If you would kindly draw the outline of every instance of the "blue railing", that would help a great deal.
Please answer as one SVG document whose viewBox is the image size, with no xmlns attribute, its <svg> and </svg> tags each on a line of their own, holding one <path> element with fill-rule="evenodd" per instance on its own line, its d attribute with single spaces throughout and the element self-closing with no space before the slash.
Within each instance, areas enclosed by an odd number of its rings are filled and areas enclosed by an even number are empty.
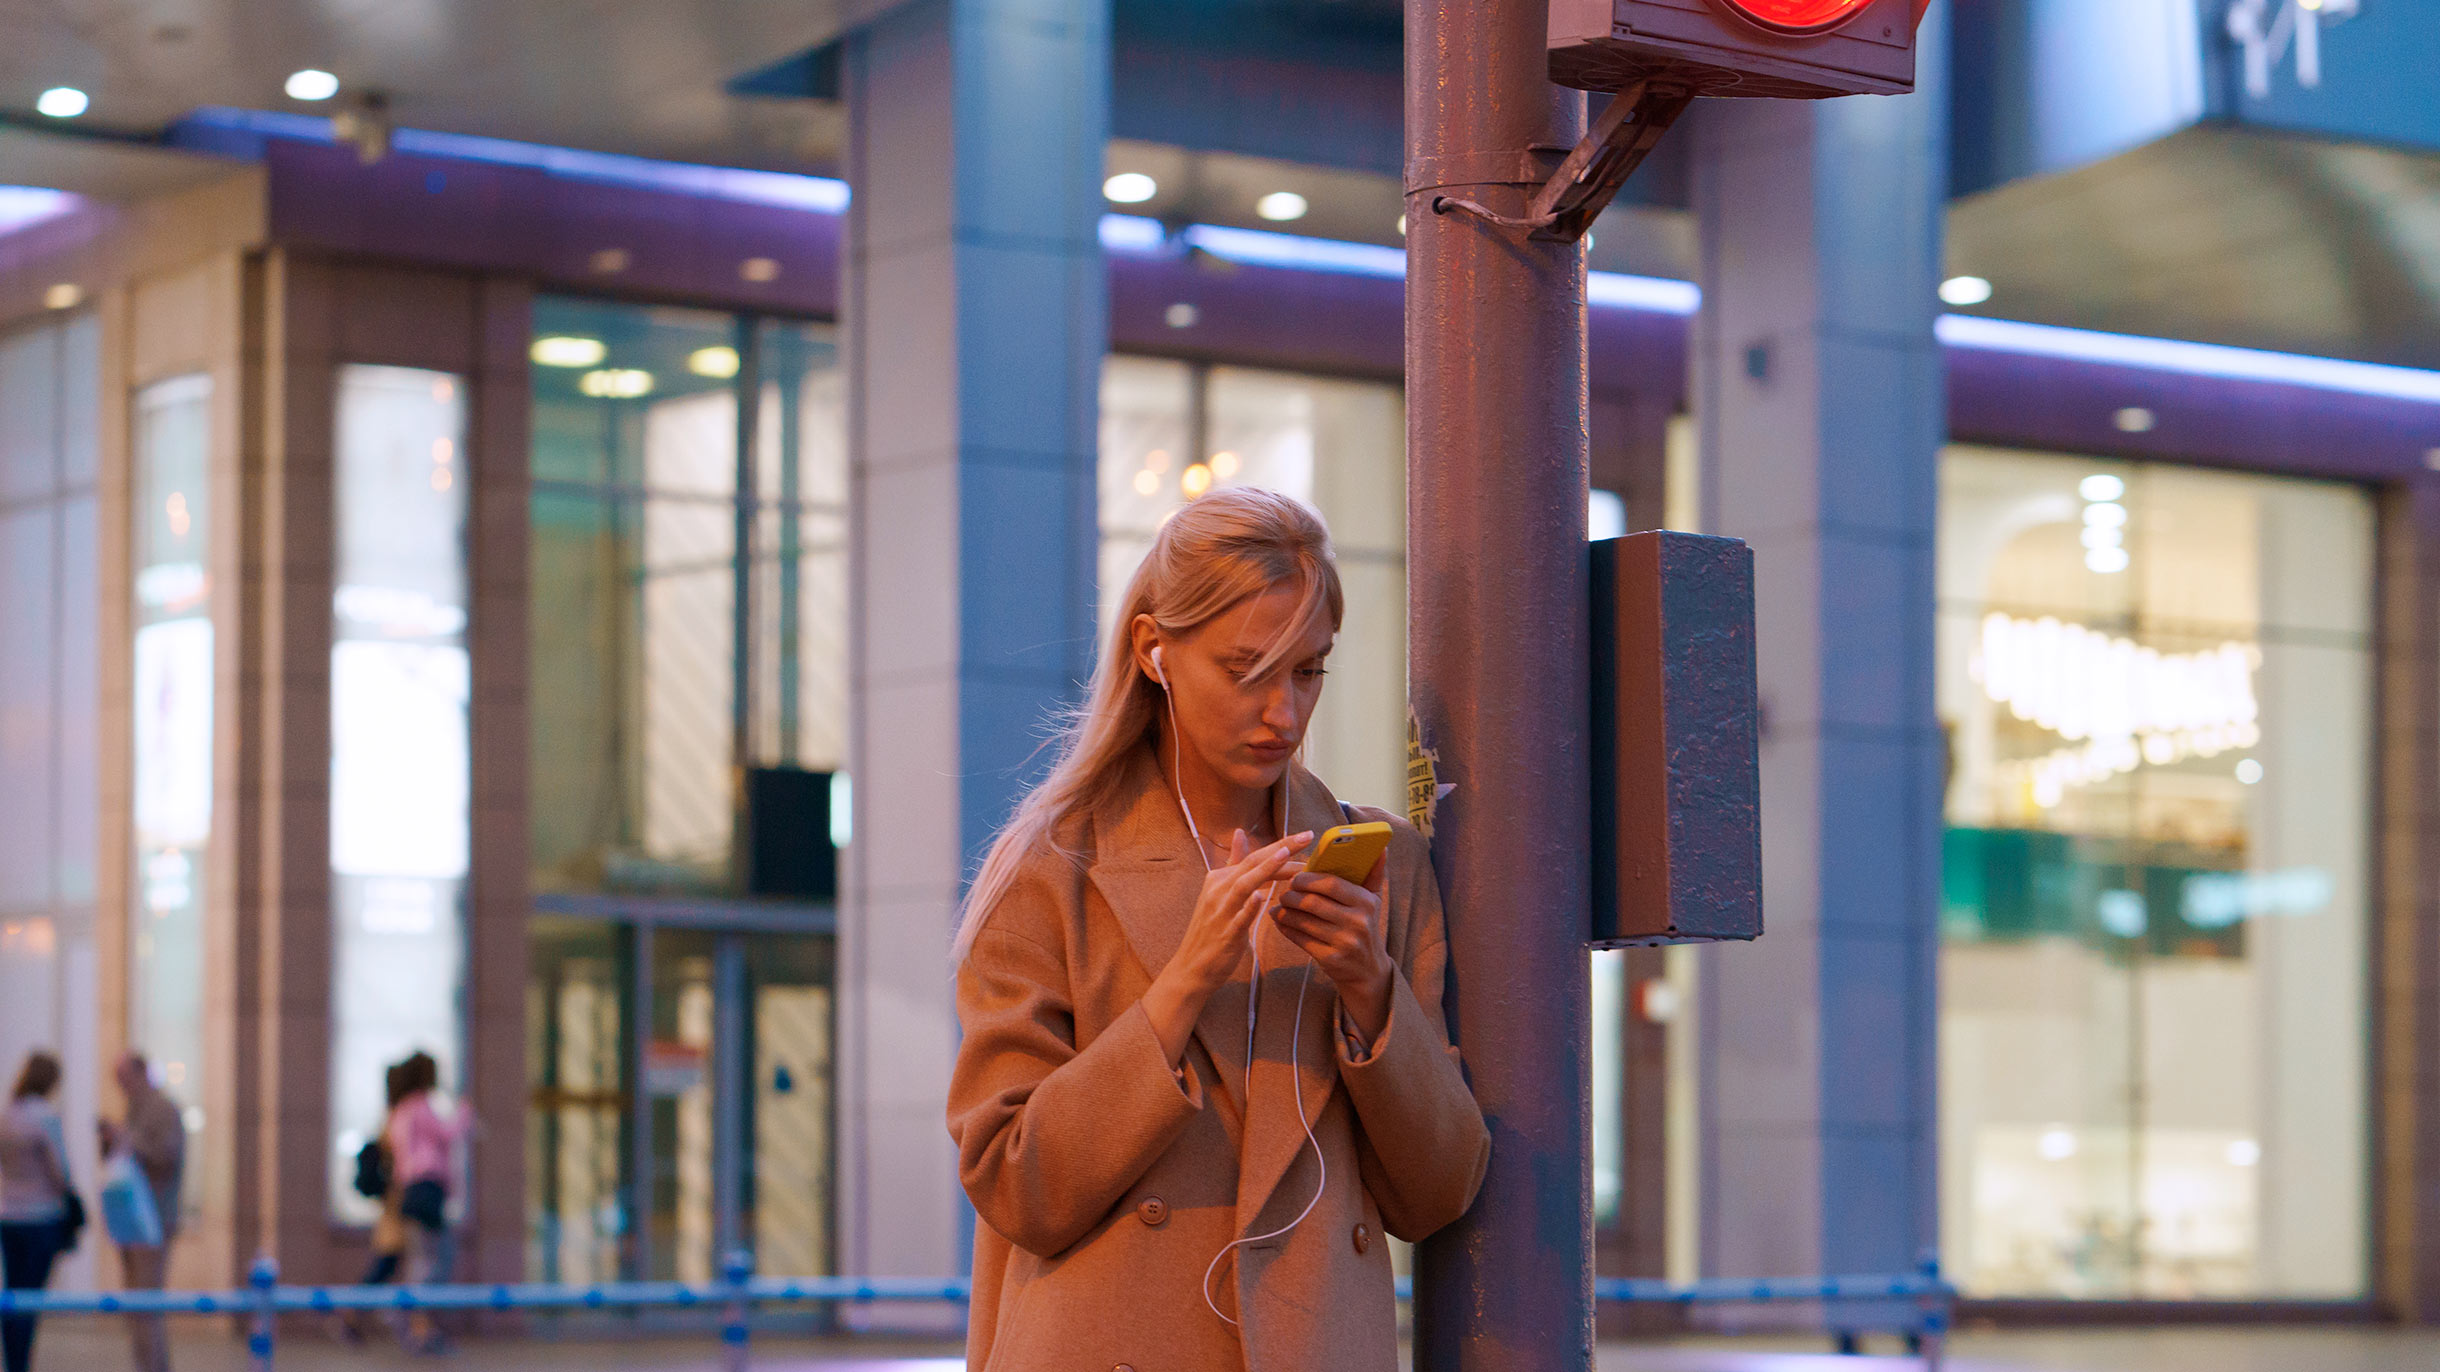
<svg viewBox="0 0 2440 1372">
<path fill-rule="evenodd" d="M 250 1317 L 249 1349 L 258 1372 L 273 1368 L 280 1315 L 375 1311 L 395 1312 L 680 1309 L 719 1311 L 730 1372 L 744 1372 L 751 1336 L 750 1311 L 760 1305 L 804 1303 L 965 1302 L 971 1286 L 965 1278 L 753 1277 L 745 1254 L 733 1255 L 717 1283 L 648 1282 L 281 1286 L 275 1262 L 256 1261 L 245 1289 L 68 1293 L 0 1291 L 0 1313 L 225 1315 Z M 1919 1273 L 1890 1276 L 1713 1280 L 1682 1284 L 1640 1279 L 1596 1279 L 1593 1296 L 1600 1303 L 1680 1306 L 1795 1303 L 1876 1307 L 1862 1321 L 1830 1320 L 1844 1337 L 1869 1330 L 1903 1333 L 1937 1372 L 1956 1294 L 1929 1261 Z M 1411 1300 L 1411 1283 L 1399 1280 L 1398 1299 Z"/>
</svg>

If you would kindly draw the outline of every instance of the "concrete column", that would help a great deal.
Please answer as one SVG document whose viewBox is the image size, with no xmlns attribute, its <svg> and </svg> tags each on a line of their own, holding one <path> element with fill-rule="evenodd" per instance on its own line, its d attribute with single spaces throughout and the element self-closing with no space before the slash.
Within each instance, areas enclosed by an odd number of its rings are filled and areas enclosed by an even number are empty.
<svg viewBox="0 0 2440 1372">
<path fill-rule="evenodd" d="M 1711 101 L 1695 127 L 1704 306 L 1696 331 L 1695 402 L 1703 437 L 1706 522 L 1756 549 L 1766 936 L 1758 945 L 1707 950 L 1699 1002 L 1703 1099 L 1702 1252 L 1706 1273 L 1732 1275 L 1907 1271 L 1937 1235 L 1935 1105 L 1937 906 L 1943 765 L 1934 707 L 1934 527 L 1944 388 L 1933 328 L 1941 270 L 1946 151 L 1943 8 L 1937 6 L 1920 39 L 1917 94 L 1817 102 Z"/>
<path fill-rule="evenodd" d="M 1041 729 L 1053 710 L 1076 699 L 1093 654 L 1097 387 L 1106 338 L 1106 292 L 1097 234 L 1110 76 L 1108 0 L 910 0 L 849 35 L 844 56 L 851 203 L 842 285 L 850 438 L 853 841 L 848 852 L 840 921 L 839 1266 L 849 1273 L 931 1275 L 966 1269 L 972 1220 L 958 1187 L 940 1099 L 957 1042 L 948 951 L 961 885 L 1021 787 L 1039 773 Z M 943 1308 L 928 1318 L 951 1325 L 963 1315 Z"/>
</svg>

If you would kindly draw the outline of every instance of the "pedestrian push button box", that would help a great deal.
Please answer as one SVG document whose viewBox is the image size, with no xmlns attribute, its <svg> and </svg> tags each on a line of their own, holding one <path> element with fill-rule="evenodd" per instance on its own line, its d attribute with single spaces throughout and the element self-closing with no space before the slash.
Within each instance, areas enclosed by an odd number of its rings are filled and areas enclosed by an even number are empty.
<svg viewBox="0 0 2440 1372">
<path fill-rule="evenodd" d="M 1754 939 L 1762 933 L 1758 749 L 1760 720 L 1756 674 L 1753 555 L 1743 540 L 1662 530 L 1591 543 L 1593 919 L 1588 941 L 1602 947 Z"/>
</svg>

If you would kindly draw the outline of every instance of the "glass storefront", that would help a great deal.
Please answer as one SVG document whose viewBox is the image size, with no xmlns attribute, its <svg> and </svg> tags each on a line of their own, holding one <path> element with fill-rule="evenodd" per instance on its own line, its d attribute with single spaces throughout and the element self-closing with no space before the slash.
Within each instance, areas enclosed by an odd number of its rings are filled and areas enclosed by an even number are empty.
<svg viewBox="0 0 2440 1372">
<path fill-rule="evenodd" d="M 738 885 L 733 839 L 740 729 L 750 762 L 831 771 L 844 763 L 846 605 L 844 412 L 830 332 L 825 326 L 747 320 L 701 311 L 544 298 L 535 304 L 532 428 L 532 665 L 535 699 L 554 703 L 533 715 L 533 855 L 536 889 L 733 893 Z M 742 636 L 737 621 L 741 591 L 752 622 Z"/>
<path fill-rule="evenodd" d="M 1187 501 L 1217 486 L 1248 485 L 1279 491 L 1315 505 L 1330 526 L 1346 596 L 1345 619 L 1330 664 L 1330 681 L 1308 733 L 1304 761 L 1346 800 L 1403 810 L 1406 752 L 1403 396 L 1397 385 L 1113 355 L 1104 368 L 1099 452 L 1101 637 L 1107 644 L 1116 600 L 1164 519 Z"/>
<path fill-rule="evenodd" d="M 333 902 L 330 1207 L 343 1222 L 371 1223 L 379 1207 L 353 1189 L 355 1154 L 385 1115 L 385 1068 L 420 1050 L 435 1057 L 444 1089 L 455 1090 L 464 1056 L 464 891 L 471 843 L 470 662 L 467 647 L 465 395 L 462 378 L 433 370 L 349 364 L 336 376 L 336 569 L 333 605 L 330 831 Z"/>
<path fill-rule="evenodd" d="M 2367 1285 L 2367 972 L 2374 511 L 2361 490 L 2317 482 L 1958 447 L 1943 456 L 1939 537 L 1938 713 L 1948 742 L 1940 1026 L 1943 1251 L 1968 1294 L 2012 1297 L 2347 1298 Z"/>
<path fill-rule="evenodd" d="M 820 1275 L 833 1270 L 831 1113 L 832 947 L 827 908 L 751 895 L 739 835 L 743 768 L 838 772 L 846 758 L 846 484 L 843 399 L 828 327 L 674 308 L 547 298 L 536 302 L 532 351 L 531 687 L 535 701 L 531 770 L 535 916 L 528 993 L 528 1273 L 541 1280 L 714 1279 L 727 1248 L 745 1247 L 762 1275 Z"/>
<path fill-rule="evenodd" d="M 546 915 L 534 921 L 528 999 L 528 1069 L 532 1106 L 528 1135 L 529 1275 L 538 1280 L 581 1282 L 625 1277 L 709 1281 L 718 1275 L 723 1248 L 743 1245 L 763 1275 L 821 1275 L 833 1271 L 833 971 L 830 939 L 793 932 L 751 931 Z"/>
<path fill-rule="evenodd" d="M 149 1055 L 162 1086 L 196 1117 L 204 1083 L 204 930 L 214 793 L 215 590 L 209 572 L 215 513 L 209 476 L 212 382 L 198 373 L 155 382 L 135 394 L 133 424 L 134 644 L 133 729 L 134 908 L 130 913 L 128 1042 Z"/>
<path fill-rule="evenodd" d="M 60 1103 L 72 1120 L 89 1116 L 102 1090 L 91 1029 L 100 1017 L 95 925 L 98 795 L 97 687 L 99 599 L 96 514 L 99 329 L 93 315 L 74 315 L 0 337 L 0 836 L 0 1052 L 0 1072 L 14 1073 L 28 1052 L 40 1047 L 62 1053 L 66 1075 Z M 94 1159 L 88 1136 L 70 1138 L 72 1171 L 90 1176 Z M 86 1269 L 71 1257 L 60 1280 L 82 1281 Z"/>
</svg>

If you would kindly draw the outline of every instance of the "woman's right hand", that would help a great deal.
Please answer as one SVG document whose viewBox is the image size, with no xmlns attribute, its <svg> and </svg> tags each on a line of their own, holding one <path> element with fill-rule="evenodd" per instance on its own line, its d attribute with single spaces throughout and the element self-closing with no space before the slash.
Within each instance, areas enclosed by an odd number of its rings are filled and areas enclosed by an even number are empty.
<svg viewBox="0 0 2440 1372">
<path fill-rule="evenodd" d="M 1158 974 L 1144 999 L 1147 1014 L 1171 1068 L 1179 1067 L 1194 1024 L 1212 993 L 1229 980 L 1243 959 L 1251 929 L 1267 903 L 1272 884 L 1302 869 L 1301 853 L 1313 836 L 1307 831 L 1251 851 L 1243 829 L 1232 834 L 1229 863 L 1208 872 L 1178 951 Z"/>
</svg>

